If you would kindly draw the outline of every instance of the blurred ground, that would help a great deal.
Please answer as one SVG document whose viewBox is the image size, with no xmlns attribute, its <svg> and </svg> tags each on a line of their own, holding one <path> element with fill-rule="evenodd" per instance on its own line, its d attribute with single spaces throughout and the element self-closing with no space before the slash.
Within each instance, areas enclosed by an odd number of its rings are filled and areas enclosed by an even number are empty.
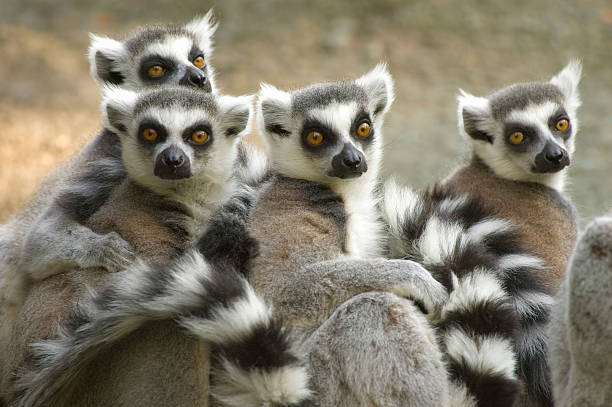
<svg viewBox="0 0 612 407">
<path fill-rule="evenodd" d="M 396 82 L 396 102 L 386 123 L 386 171 L 419 188 L 445 175 L 466 153 L 456 130 L 455 97 L 459 87 L 478 95 L 486 95 L 500 87 L 518 81 L 547 80 L 575 56 L 583 58 L 581 129 L 571 170 L 571 193 L 584 221 L 612 206 L 612 136 L 612 3 L 608 0 L 549 0 L 489 1 L 469 0 L 371 1 L 289 1 L 275 0 L 245 1 L 150 1 L 2 0 L 0 7 L 0 207 L 0 222 L 7 220 L 54 165 L 68 157 L 99 130 L 98 91 L 88 72 L 86 56 L 89 32 L 119 37 L 139 25 L 155 22 L 184 22 L 214 6 L 220 21 L 213 64 L 219 74 L 217 81 L 225 93 L 238 94 L 257 92 L 259 82 L 266 81 L 283 88 L 298 87 L 317 81 L 350 78 L 364 73 L 381 60 L 388 61 Z"/>
</svg>

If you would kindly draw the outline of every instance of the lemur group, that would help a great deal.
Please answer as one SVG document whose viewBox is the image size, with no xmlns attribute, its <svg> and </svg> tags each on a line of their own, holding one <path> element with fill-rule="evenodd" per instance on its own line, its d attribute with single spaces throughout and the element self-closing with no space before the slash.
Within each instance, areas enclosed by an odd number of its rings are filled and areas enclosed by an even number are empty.
<svg viewBox="0 0 612 407">
<path fill-rule="evenodd" d="M 101 87 L 104 129 L 68 162 L 49 175 L 31 201 L 0 229 L 0 342 L 0 406 L 12 406 L 530 406 L 571 405 L 567 379 L 574 357 L 563 338 L 569 325 L 564 314 L 554 318 L 577 235 L 576 214 L 563 190 L 578 128 L 580 62 L 572 61 L 549 81 L 514 84 L 481 98 L 462 91 L 458 98 L 458 129 L 472 149 L 471 158 L 435 185 L 421 192 L 382 177 L 384 119 L 394 100 L 393 79 L 384 63 L 354 80 L 319 83 L 288 92 L 263 83 L 257 96 L 220 95 L 210 61 L 216 23 L 211 12 L 184 25 L 146 26 L 121 41 L 92 35 L 89 56 L 92 74 Z M 241 140 L 255 120 L 268 151 L 267 155 Z"/>
</svg>

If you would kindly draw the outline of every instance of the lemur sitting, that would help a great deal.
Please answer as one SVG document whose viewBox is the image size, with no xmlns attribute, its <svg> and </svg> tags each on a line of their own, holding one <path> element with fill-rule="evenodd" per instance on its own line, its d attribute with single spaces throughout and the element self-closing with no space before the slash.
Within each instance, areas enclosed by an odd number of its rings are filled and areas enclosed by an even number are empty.
<svg viewBox="0 0 612 407">
<path fill-rule="evenodd" d="M 135 260 L 133 250 L 120 235 L 112 232 L 102 235 L 94 233 L 83 224 L 104 202 L 125 176 L 125 170 L 121 164 L 121 149 L 117 135 L 105 128 L 75 156 L 67 163 L 57 169 L 43 182 L 32 201 L 5 225 L 0 228 L 0 286 L 10 284 L 11 297 L 2 299 L 3 313 L 14 313 L 25 296 L 28 282 L 42 279 L 72 267 L 103 267 L 110 271 L 118 271 Z M 177 85 L 182 85 L 206 92 L 214 92 L 214 73 L 209 62 L 212 51 L 212 36 L 216 29 L 212 11 L 183 26 L 151 26 L 142 28 L 122 41 L 92 35 L 89 57 L 92 75 L 100 85 L 111 84 L 128 89 L 138 89 Z M 235 168 L 239 176 L 252 183 L 262 177 L 267 167 L 265 156 L 241 142 L 240 150 L 241 164 Z M 15 278 L 17 273 L 23 278 Z"/>
<path fill-rule="evenodd" d="M 249 280 L 304 343 L 303 349 L 308 355 L 316 403 L 321 406 L 440 406 L 448 403 L 448 385 L 445 371 L 432 329 L 417 307 L 403 297 L 410 298 L 432 314 L 446 301 L 446 290 L 423 267 L 411 261 L 382 259 L 385 236 L 377 211 L 379 167 L 382 159 L 382 123 L 393 99 L 392 80 L 383 64 L 355 81 L 321 83 L 287 93 L 268 85 L 262 85 L 257 108 L 260 130 L 268 147 L 273 174 L 271 179 L 263 186 L 250 218 L 249 231 L 259 244 L 259 255 L 250 261 Z"/>
<path fill-rule="evenodd" d="M 458 119 L 460 133 L 471 143 L 473 154 L 471 162 L 450 174 L 442 184 L 481 199 L 487 207 L 519 226 L 522 245 L 544 260 L 549 292 L 556 293 L 563 279 L 577 235 L 576 213 L 564 190 L 567 169 L 573 150 L 578 127 L 577 110 L 581 104 L 577 87 L 581 77 L 581 65 L 579 61 L 572 61 L 548 82 L 526 83 L 515 84 L 495 92 L 487 98 L 473 96 L 463 92 L 459 97 Z"/>
<path fill-rule="evenodd" d="M 210 255 L 209 265 L 198 251 L 188 251 L 180 260 L 173 261 L 194 244 L 195 239 L 207 230 L 212 214 L 235 192 L 234 169 L 238 154 L 237 140 L 248 131 L 252 105 L 251 97 L 216 96 L 183 88 L 162 89 L 141 94 L 114 88 L 105 93 L 103 110 L 107 127 L 120 137 L 127 178 L 100 210 L 89 219 L 92 225 L 121 233 L 144 259 L 159 266 L 138 264 L 116 275 L 109 273 L 100 286 L 110 278 L 111 284 L 93 299 L 83 298 L 82 280 L 96 283 L 95 273 L 71 272 L 56 276 L 38 284 L 43 292 L 52 293 L 45 307 L 38 306 L 34 322 L 29 312 L 18 325 L 27 330 L 26 336 L 17 330 L 13 338 L 22 354 L 12 355 L 12 368 L 3 379 L 5 384 L 22 375 L 17 388 L 7 398 L 17 405 L 103 405 L 111 399 L 113 404 L 131 405 L 129 400 L 139 397 L 138 405 L 199 405 L 208 398 L 208 371 L 201 368 L 209 353 L 198 349 L 198 341 L 181 336 L 171 325 L 151 333 L 146 330 L 145 322 L 176 319 L 194 337 L 211 344 L 216 368 L 213 392 L 223 403 L 277 403 L 287 405 L 308 397 L 307 376 L 290 346 L 285 331 L 240 275 L 242 264 L 254 249 L 246 248 L 236 261 L 226 261 L 238 253 Z M 169 355 L 143 354 L 137 366 L 154 366 L 158 358 L 167 363 L 163 373 L 147 368 L 144 378 L 140 369 L 123 370 L 111 363 L 102 370 L 112 372 L 100 380 L 95 360 L 131 355 L 136 349 L 156 349 L 152 344 L 165 348 Z M 22 351 L 25 344 L 54 335 L 47 319 L 51 316 L 65 321 L 66 329 L 59 339 L 38 345 L 39 352 L 31 366 Z M 57 304 L 58 300 L 70 303 L 80 297 L 78 311 L 66 322 L 66 312 Z M 140 386 L 125 393 L 115 388 L 113 371 L 122 379 Z M 172 360 L 177 352 L 184 366 L 176 366 Z M 65 286 L 71 287 L 72 295 L 64 296 Z M 254 353 L 258 369 L 251 371 Z M 42 298 L 40 290 L 29 297 Z M 142 326 L 135 337 L 128 335 Z M 52 286 L 59 279 L 61 288 Z"/>
</svg>

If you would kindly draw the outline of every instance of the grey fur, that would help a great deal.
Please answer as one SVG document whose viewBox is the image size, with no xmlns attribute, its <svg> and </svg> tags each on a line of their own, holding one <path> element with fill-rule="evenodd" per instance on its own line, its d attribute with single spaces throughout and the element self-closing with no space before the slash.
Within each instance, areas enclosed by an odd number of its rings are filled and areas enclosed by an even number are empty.
<svg viewBox="0 0 612 407">
<path fill-rule="evenodd" d="M 181 109 L 201 109 L 212 115 L 218 114 L 218 108 L 214 98 L 211 94 L 202 92 L 195 90 L 175 87 L 156 90 L 146 93 L 139 97 L 134 106 L 133 113 L 135 115 L 141 114 L 145 111 L 154 108 L 165 109 L 171 107 L 177 107 Z"/>
<path fill-rule="evenodd" d="M 151 43 L 162 42 L 167 38 L 172 36 L 177 37 L 186 37 L 192 39 L 195 43 L 197 40 L 194 34 L 181 26 L 170 24 L 165 25 L 149 26 L 143 27 L 132 33 L 124 39 L 125 46 L 129 52 L 133 57 L 137 56 L 143 52 Z"/>
<path fill-rule="evenodd" d="M 345 103 L 351 101 L 363 103 L 368 98 L 363 88 L 353 82 L 333 82 L 331 83 L 322 83 L 309 86 L 292 93 L 292 99 L 291 108 L 293 113 L 304 115 L 310 110 L 317 108 L 323 108 L 332 103 Z"/>
<path fill-rule="evenodd" d="M 549 332 L 550 359 L 552 374 L 555 405 L 561 407 L 576 406 L 580 405 L 598 407 L 608 406 L 612 404 L 612 363 L 609 350 L 612 346 L 612 325 L 609 318 L 612 313 L 612 217 L 601 217 L 593 221 L 581 236 L 574 251 L 567 274 L 556 300 L 556 305 L 553 309 Z"/>
<path fill-rule="evenodd" d="M 558 87 L 549 83 L 531 82 L 533 83 L 520 83 L 509 86 L 495 92 L 488 97 L 490 103 L 493 116 L 497 121 L 503 121 L 511 111 L 524 109 L 530 104 L 540 104 L 549 101 L 562 105 L 564 100 L 564 95 Z"/>
</svg>

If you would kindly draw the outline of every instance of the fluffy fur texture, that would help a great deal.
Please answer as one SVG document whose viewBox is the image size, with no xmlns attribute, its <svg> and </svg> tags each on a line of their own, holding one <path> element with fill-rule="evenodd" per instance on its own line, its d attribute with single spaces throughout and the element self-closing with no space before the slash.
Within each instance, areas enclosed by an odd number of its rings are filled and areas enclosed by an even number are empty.
<svg viewBox="0 0 612 407">
<path fill-rule="evenodd" d="M 295 335 L 304 341 L 302 348 L 309 358 L 316 404 L 323 406 L 440 406 L 448 403 L 448 384 L 446 374 L 431 327 L 407 298 L 412 298 L 432 313 L 447 300 L 446 290 L 421 266 L 411 261 L 383 259 L 384 230 L 376 211 L 378 200 L 378 172 L 382 156 L 382 121 L 393 99 L 391 77 L 381 64 L 375 70 L 354 81 L 325 83 L 286 93 L 265 84 L 261 90 L 258 105 L 258 123 L 270 152 L 270 160 L 274 174 L 263 187 L 251 216 L 249 231 L 260 244 L 260 255 L 250 262 L 249 278 L 258 293 L 273 305 L 284 321 L 294 328 Z M 371 131 L 363 138 L 356 132 L 363 123 L 368 123 Z M 315 146 L 308 141 L 313 132 L 322 137 Z"/>
<path fill-rule="evenodd" d="M 384 214 L 390 230 L 390 255 L 394 258 L 409 259 L 420 263 L 448 289 L 449 297 L 438 313 L 432 315 L 453 381 L 453 399 L 458 406 L 488 405 L 513 406 L 521 393 L 522 384 L 526 386 L 529 395 L 541 405 L 550 405 L 550 384 L 544 328 L 548 320 L 552 298 L 546 293 L 541 281 L 543 268 L 540 260 L 521 247 L 519 237 L 509 222 L 496 218 L 478 201 L 449 189 L 437 187 L 420 195 L 391 181 L 385 187 Z"/>
<path fill-rule="evenodd" d="M 573 254 L 566 278 L 558 295 L 549 330 L 550 357 L 555 405 L 561 407 L 581 405 L 596 406 L 606 406 L 612 404 L 612 390 L 609 384 L 612 380 L 612 366 L 609 355 L 609 350 L 612 345 L 612 325 L 609 317 L 612 310 L 611 294 L 612 290 L 612 219 L 610 215 L 595 219 L 587 228 L 580 238 Z"/>
</svg>

